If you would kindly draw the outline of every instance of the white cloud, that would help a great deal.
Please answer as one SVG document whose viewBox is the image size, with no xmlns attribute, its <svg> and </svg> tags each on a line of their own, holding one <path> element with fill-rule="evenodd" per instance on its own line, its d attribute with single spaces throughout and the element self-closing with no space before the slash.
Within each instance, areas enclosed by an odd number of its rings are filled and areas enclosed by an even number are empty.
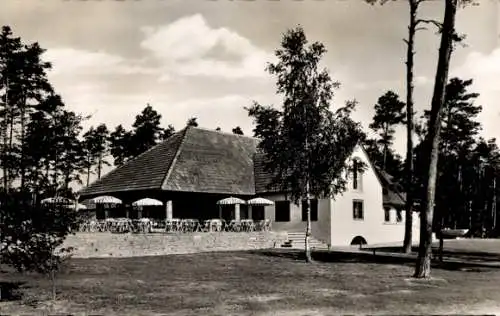
<svg viewBox="0 0 500 316">
<path fill-rule="evenodd" d="M 43 55 L 44 60 L 51 62 L 53 66 L 51 73 L 52 76 L 63 75 L 93 75 L 116 74 L 135 74 L 139 73 L 144 74 L 155 73 L 157 70 L 145 67 L 140 61 L 132 60 L 128 60 L 120 56 L 101 51 L 94 52 L 64 47 L 55 47 L 47 50 Z"/>
<path fill-rule="evenodd" d="M 479 119 L 483 125 L 484 133 L 484 137 L 495 137 L 500 140 L 500 128 L 497 122 L 500 115 L 500 108 L 496 105 L 500 99 L 500 86 L 497 81 L 500 77 L 500 47 L 487 54 L 483 54 L 475 52 L 469 54 L 463 65 L 451 71 L 450 76 L 457 76 L 463 79 L 473 79 L 473 84 L 471 88 L 471 92 L 476 92 L 480 94 L 476 102 L 483 106 L 483 111 L 479 114 Z"/>
<path fill-rule="evenodd" d="M 432 82 L 428 77 L 424 76 L 416 76 L 414 79 L 414 84 L 417 86 L 425 85 L 433 83 Z"/>
<path fill-rule="evenodd" d="M 497 48 L 487 55 L 476 52 L 470 53 L 462 66 L 458 67 L 455 71 L 452 72 L 452 75 L 468 76 L 474 80 L 475 84 L 481 87 L 481 90 L 494 91 L 500 91 L 500 85 L 498 85 L 498 78 L 500 78 L 500 48 Z"/>
<path fill-rule="evenodd" d="M 211 28 L 201 14 L 192 15 L 175 21 L 170 24 L 156 28 L 148 27 L 142 28 L 146 38 L 141 42 L 141 47 L 152 53 L 163 66 L 165 72 L 164 79 L 176 74 L 183 76 L 203 76 L 220 77 L 232 79 L 241 78 L 258 78 L 268 76 L 264 70 L 267 62 L 273 59 L 273 55 L 253 45 L 249 40 L 226 28 Z M 223 56 L 210 57 L 209 54 L 218 52 L 229 55 L 237 61 L 229 61 Z M 222 52 L 216 50 L 221 48 Z"/>
</svg>

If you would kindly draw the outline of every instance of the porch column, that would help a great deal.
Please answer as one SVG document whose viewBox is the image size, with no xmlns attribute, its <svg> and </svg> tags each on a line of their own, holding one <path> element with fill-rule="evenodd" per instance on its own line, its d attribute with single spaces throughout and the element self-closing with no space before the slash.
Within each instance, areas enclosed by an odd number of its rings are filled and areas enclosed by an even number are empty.
<svg viewBox="0 0 500 316">
<path fill-rule="evenodd" d="M 239 204 L 235 204 L 235 221 L 240 221 L 240 206 Z"/>
<path fill-rule="evenodd" d="M 250 205 L 248 205 L 248 219 L 252 219 L 252 206 Z"/>
<path fill-rule="evenodd" d="M 109 205 L 108 207 L 104 206 L 105 207 L 104 211 L 105 219 L 109 218 Z"/>
<path fill-rule="evenodd" d="M 222 219 L 222 208 L 220 204 L 218 207 L 219 215 L 219 219 Z"/>
<path fill-rule="evenodd" d="M 126 217 L 127 219 L 130 218 L 129 209 L 130 208 L 126 207 Z"/>
<path fill-rule="evenodd" d="M 391 207 L 389 211 L 389 222 L 391 223 L 395 223 L 396 221 L 396 209 L 392 207 Z"/>
<path fill-rule="evenodd" d="M 139 208 L 137 209 L 138 215 L 138 219 L 141 219 L 142 217 L 142 207 L 140 206 L 136 206 Z"/>
<path fill-rule="evenodd" d="M 166 202 L 166 220 L 172 220 L 173 216 L 173 205 L 172 200 L 170 200 Z"/>
</svg>

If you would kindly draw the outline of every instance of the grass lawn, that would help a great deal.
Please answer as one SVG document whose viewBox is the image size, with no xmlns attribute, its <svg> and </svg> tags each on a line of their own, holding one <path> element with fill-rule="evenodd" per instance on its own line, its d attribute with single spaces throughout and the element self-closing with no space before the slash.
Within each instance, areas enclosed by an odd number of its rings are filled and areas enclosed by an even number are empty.
<svg viewBox="0 0 500 316">
<path fill-rule="evenodd" d="M 50 283 L 44 276 L 7 273 L 0 274 L 2 280 L 23 281 L 22 290 L 25 294 L 21 300 L 0 303 L 0 314 L 39 314 L 45 309 L 51 308 L 53 313 L 124 315 L 284 315 L 380 314 L 492 313 L 500 311 L 500 269 L 490 268 L 470 269 L 465 271 L 441 269 L 433 269 L 433 280 L 420 281 L 409 278 L 413 271 L 413 264 L 397 263 L 378 263 L 358 261 L 347 254 L 341 258 L 322 256 L 322 260 L 308 265 L 301 260 L 301 254 L 291 251 L 271 250 L 267 251 L 207 253 L 150 257 L 91 259 L 72 259 L 58 277 L 57 286 L 59 293 L 57 303 L 49 303 Z"/>
</svg>

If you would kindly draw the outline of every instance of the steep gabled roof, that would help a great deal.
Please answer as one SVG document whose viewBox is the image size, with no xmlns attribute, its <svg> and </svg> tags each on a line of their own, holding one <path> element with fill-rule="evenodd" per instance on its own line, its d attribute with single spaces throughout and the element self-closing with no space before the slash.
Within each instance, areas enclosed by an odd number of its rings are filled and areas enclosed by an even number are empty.
<svg viewBox="0 0 500 316">
<path fill-rule="evenodd" d="M 255 194 L 252 156 L 256 151 L 257 140 L 253 138 L 192 127 L 187 127 L 120 167 L 116 168 L 99 180 L 80 191 L 81 196 L 85 196 L 116 192 L 144 190 L 191 191 L 197 192 L 251 195 Z"/>
<path fill-rule="evenodd" d="M 282 191 L 278 185 L 271 186 L 272 180 L 275 175 L 271 174 L 265 167 L 265 154 L 259 151 L 257 151 L 254 156 L 254 163 L 253 168 L 254 166 L 255 184 L 255 191 L 257 194 L 270 193 L 278 193 Z"/>
<path fill-rule="evenodd" d="M 229 134 L 197 128 L 189 128 L 169 175 L 165 180 L 161 188 L 168 191 L 185 191 L 250 195 L 255 194 L 253 161 L 252 157 L 255 152 L 258 141 L 257 139 L 239 135 Z"/>
<path fill-rule="evenodd" d="M 173 135 L 163 142 L 153 147 L 121 166 L 116 168 L 93 183 L 88 187 L 82 189 L 79 193 L 83 196 L 116 192 L 141 190 L 156 189 L 160 189 L 164 181 L 165 177 L 173 162 L 176 154 L 186 134 L 186 130 L 183 130 Z"/>
<path fill-rule="evenodd" d="M 399 189 L 397 184 L 392 181 L 393 177 L 386 172 L 376 167 L 375 166 L 375 171 L 381 182 L 383 187 L 383 201 L 384 205 L 389 205 L 399 207 L 403 207 L 405 204 L 406 197 L 404 193 Z"/>
</svg>

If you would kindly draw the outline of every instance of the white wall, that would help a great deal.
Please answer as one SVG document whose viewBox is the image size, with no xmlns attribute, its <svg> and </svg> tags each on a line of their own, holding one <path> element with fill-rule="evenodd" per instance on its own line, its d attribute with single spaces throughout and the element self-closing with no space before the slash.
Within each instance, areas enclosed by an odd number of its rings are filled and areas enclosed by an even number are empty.
<svg viewBox="0 0 500 316">
<path fill-rule="evenodd" d="M 275 231 L 300 232 L 305 232 L 306 228 L 306 222 L 302 220 L 302 214 L 301 205 L 297 205 L 292 202 L 290 204 L 290 222 L 276 222 L 275 217 L 275 205 L 265 207 L 265 218 L 272 220 L 272 230 Z M 332 221 L 330 219 L 331 199 L 320 199 L 318 202 L 318 221 L 313 221 L 311 226 L 312 232 L 312 236 L 318 240 L 328 244 L 331 242 L 330 237 L 330 227 L 329 223 Z M 274 201 L 280 201 L 285 200 L 285 194 L 270 194 L 268 195 L 263 195 L 264 198 Z"/>
<path fill-rule="evenodd" d="M 331 199 L 318 199 L 318 221 L 313 221 L 311 226 L 312 232 L 312 236 L 326 244 L 331 245 L 331 211 L 333 204 Z"/>
<path fill-rule="evenodd" d="M 297 205 L 290 201 L 290 222 L 276 222 L 275 215 L 275 206 L 273 205 L 265 207 L 265 218 L 272 220 L 272 229 L 276 231 L 299 232 L 305 231 L 305 222 L 302 222 L 301 217 L 301 206 Z M 285 194 L 272 194 L 270 195 L 261 196 L 272 201 L 281 201 L 285 200 Z"/>
<path fill-rule="evenodd" d="M 336 196 L 333 203 L 333 211 L 331 217 L 331 242 L 332 246 L 348 246 L 356 236 L 361 236 L 370 244 L 393 243 L 402 243 L 404 238 L 404 211 L 403 214 L 403 219 L 400 223 L 396 223 L 395 215 L 393 211 L 393 222 L 386 223 L 384 218 L 383 197 L 382 187 L 373 169 L 372 169 L 365 152 L 358 146 L 352 155 L 365 163 L 367 167 L 364 171 L 362 177 L 362 184 L 358 190 L 353 189 L 352 177 L 350 177 L 348 183 L 348 189 L 342 194 Z M 364 220 L 353 220 L 353 200 L 363 200 L 363 206 Z M 414 215 L 414 220 L 415 232 L 413 235 L 413 240 L 418 240 L 418 215 Z"/>
</svg>

